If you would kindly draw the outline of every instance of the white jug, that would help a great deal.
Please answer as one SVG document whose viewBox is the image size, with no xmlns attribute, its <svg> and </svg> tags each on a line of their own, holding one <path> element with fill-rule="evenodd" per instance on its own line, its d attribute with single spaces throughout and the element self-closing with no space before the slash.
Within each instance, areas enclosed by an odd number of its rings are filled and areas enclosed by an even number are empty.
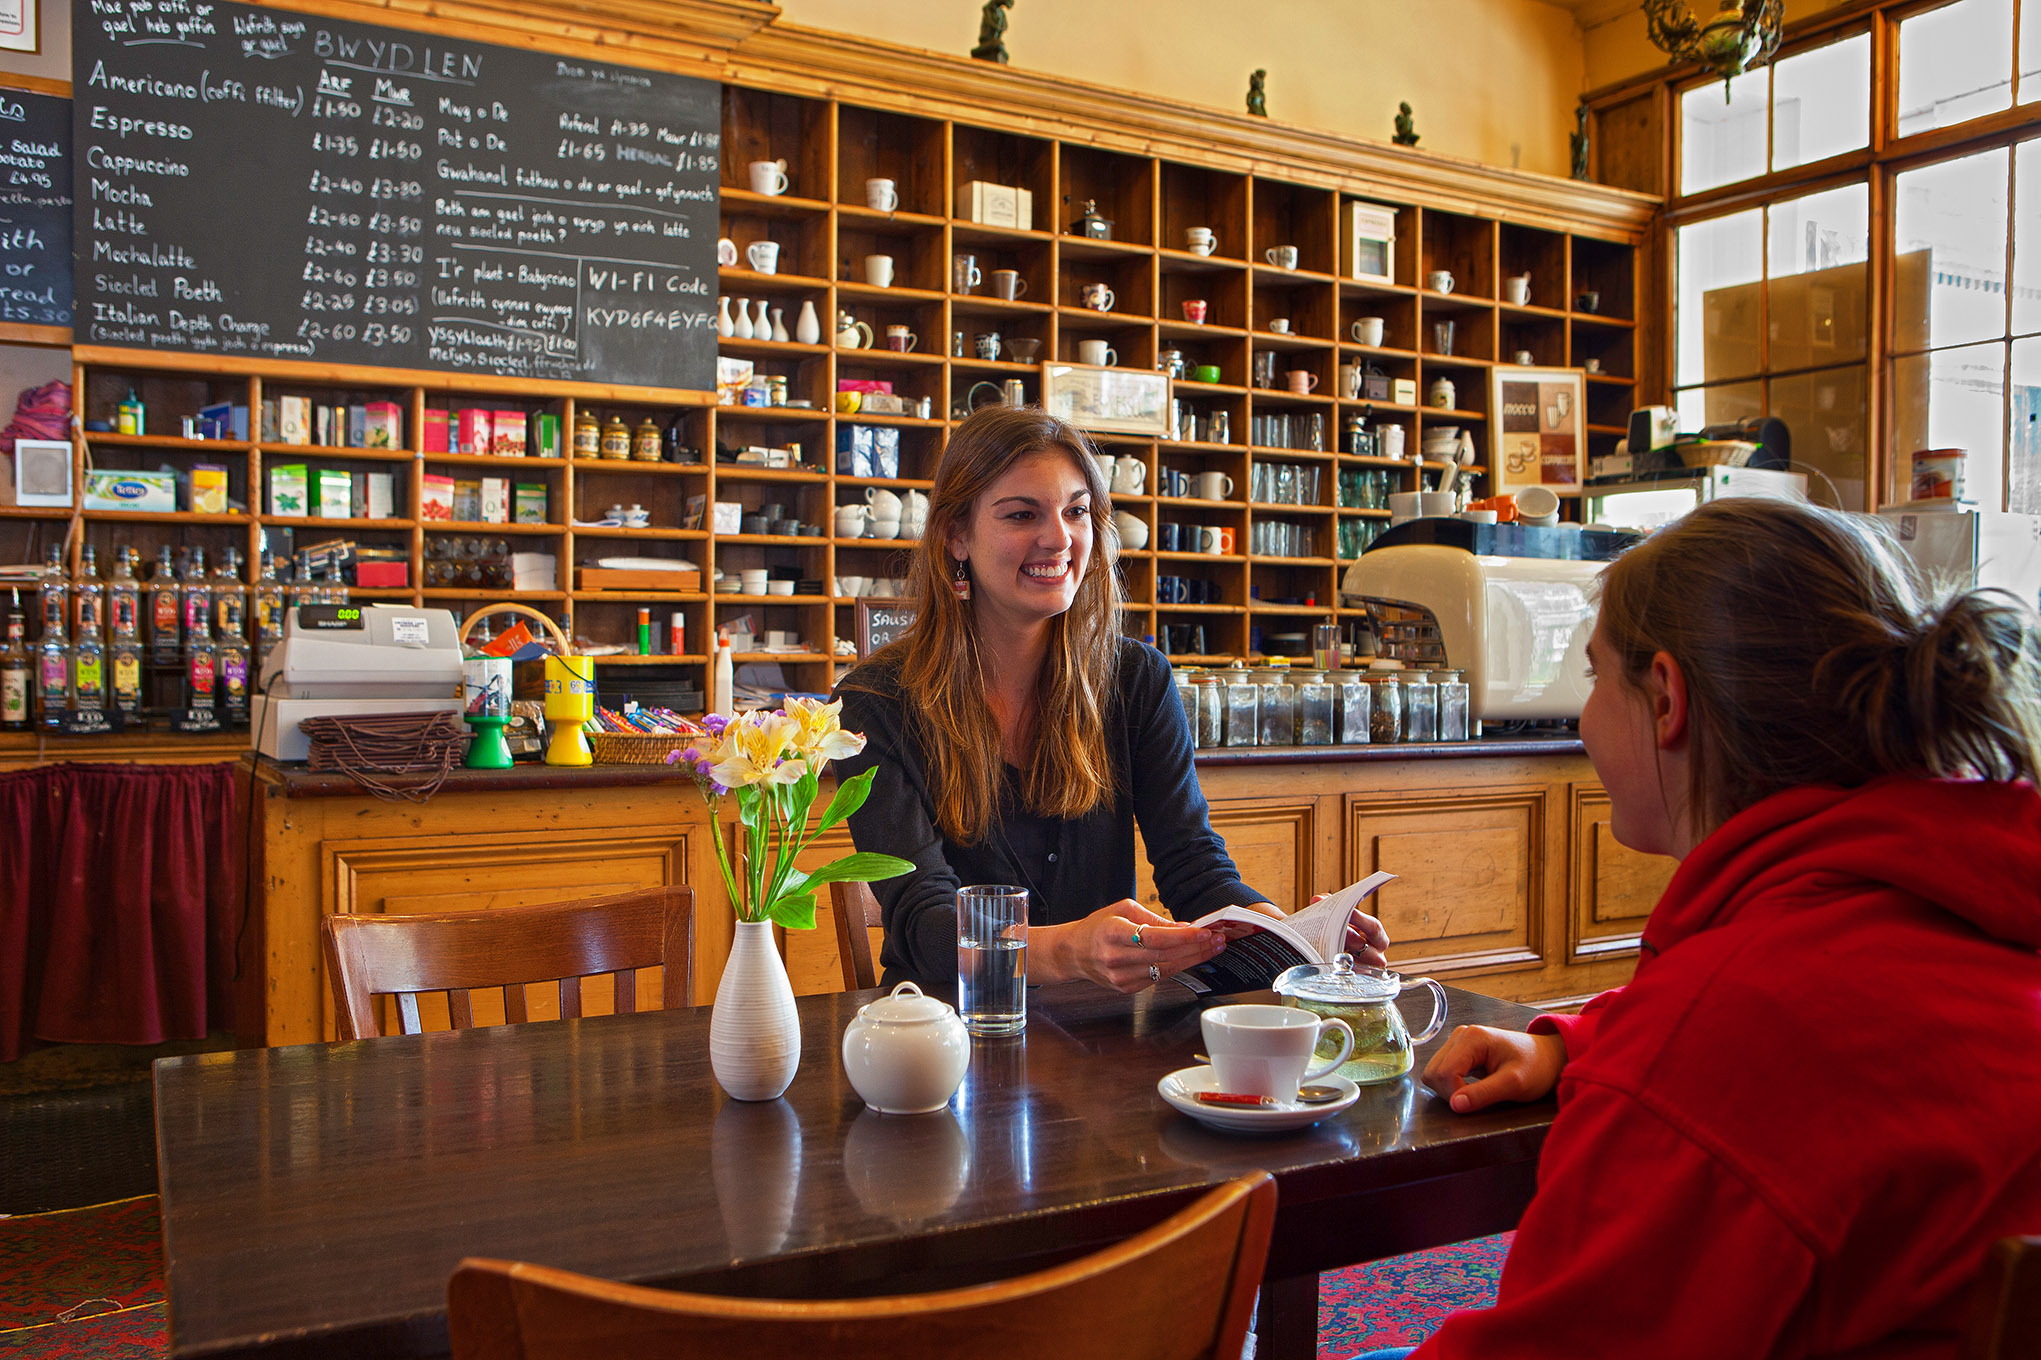
<svg viewBox="0 0 2041 1360">
<path fill-rule="evenodd" d="M 900 497 L 890 490 L 879 487 L 867 487 L 865 494 L 872 518 L 880 520 L 899 520 L 902 516 L 902 503 Z"/>
<path fill-rule="evenodd" d="M 1132 495 L 1141 493 L 1145 479 L 1145 462 L 1130 455 L 1124 455 L 1114 460 L 1111 487 L 1114 493 Z"/>
</svg>

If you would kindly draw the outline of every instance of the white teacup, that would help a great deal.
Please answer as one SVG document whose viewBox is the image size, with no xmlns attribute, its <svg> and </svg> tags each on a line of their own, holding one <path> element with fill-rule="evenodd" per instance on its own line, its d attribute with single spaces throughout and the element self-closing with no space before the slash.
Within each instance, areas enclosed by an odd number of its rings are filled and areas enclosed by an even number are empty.
<svg viewBox="0 0 2041 1360">
<path fill-rule="evenodd" d="M 790 186 L 786 160 L 780 160 L 750 162 L 748 168 L 752 190 L 758 193 L 776 196 L 786 193 Z"/>
<path fill-rule="evenodd" d="M 1261 1004 L 1232 1004 L 1209 1009 L 1201 1017 L 1202 1033 L 1220 1091 L 1269 1097 L 1286 1102 L 1296 1100 L 1301 1082 L 1331 1073 L 1352 1054 L 1354 1035 L 1346 1021 L 1286 1006 Z M 1338 1055 L 1315 1064 L 1311 1061 L 1324 1029 L 1336 1029 L 1341 1036 Z"/>
<path fill-rule="evenodd" d="M 864 595 L 866 587 L 866 579 L 861 576 L 838 576 L 836 583 L 838 596 L 855 598 Z"/>
<path fill-rule="evenodd" d="M 1427 276 L 1427 286 L 1433 291 L 1443 294 L 1450 294 L 1453 290 L 1455 281 L 1453 275 L 1449 271 L 1440 270 L 1430 272 Z"/>
<path fill-rule="evenodd" d="M 750 243 L 746 248 L 746 256 L 752 267 L 756 272 L 767 274 L 775 274 L 781 247 L 779 242 L 768 240 L 760 240 Z"/>
<path fill-rule="evenodd" d="M 1216 234 L 1210 227 L 1193 227 L 1185 230 L 1185 247 L 1188 251 L 1203 256 L 1210 256 L 1216 248 Z"/>
<path fill-rule="evenodd" d="M 866 498 L 873 519 L 888 519 L 897 521 L 903 517 L 903 502 L 897 494 L 883 487 L 867 487 Z"/>
<path fill-rule="evenodd" d="M 1532 485 L 1515 492 L 1519 519 L 1529 526 L 1549 526 L 1557 523 L 1560 501 L 1558 494 L 1543 485 Z"/>
<path fill-rule="evenodd" d="M 1385 319 L 1381 317 L 1361 317 L 1354 322 L 1351 328 L 1351 335 L 1356 343 L 1370 347 L 1380 347 L 1383 342 L 1385 330 Z"/>
<path fill-rule="evenodd" d="M 895 539 L 899 537 L 902 523 L 898 518 L 885 519 L 875 518 L 868 523 L 868 536 L 880 539 Z"/>
</svg>

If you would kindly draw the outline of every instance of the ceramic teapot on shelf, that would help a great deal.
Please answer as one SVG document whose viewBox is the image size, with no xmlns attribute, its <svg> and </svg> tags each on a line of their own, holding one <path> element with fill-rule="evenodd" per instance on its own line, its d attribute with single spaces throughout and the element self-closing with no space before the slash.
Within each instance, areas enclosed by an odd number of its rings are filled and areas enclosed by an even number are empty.
<svg viewBox="0 0 2041 1360">
<path fill-rule="evenodd" d="M 857 320 L 847 311 L 840 311 L 837 324 L 836 343 L 837 348 L 852 349 L 871 348 L 874 342 L 874 333 L 867 323 Z"/>
<path fill-rule="evenodd" d="M 1114 460 L 1111 481 L 1111 489 L 1115 494 L 1136 495 L 1141 494 L 1145 481 L 1146 466 L 1144 461 L 1131 455 L 1124 455 Z"/>
<path fill-rule="evenodd" d="M 902 537 L 919 538 L 927 522 L 929 511 L 929 500 L 925 493 L 915 489 L 908 489 L 901 497 Z"/>
<path fill-rule="evenodd" d="M 852 1086 L 871 1109 L 886 1114 L 925 1114 L 942 1109 L 959 1088 L 970 1063 L 970 1038 L 954 1007 L 922 994 L 916 983 L 902 982 L 888 995 L 862 1006 L 845 1030 L 842 1049 L 845 1072 Z"/>
</svg>

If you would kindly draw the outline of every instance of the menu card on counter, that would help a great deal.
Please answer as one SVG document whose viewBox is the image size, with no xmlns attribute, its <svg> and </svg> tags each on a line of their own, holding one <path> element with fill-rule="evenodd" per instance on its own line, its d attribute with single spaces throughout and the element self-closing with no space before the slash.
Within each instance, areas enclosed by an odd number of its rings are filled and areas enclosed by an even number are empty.
<svg viewBox="0 0 2041 1360">
<path fill-rule="evenodd" d="M 73 0 L 77 342 L 201 353 L 709 390 L 714 380 L 721 86 L 699 79 L 272 9 L 200 0 Z"/>
<path fill-rule="evenodd" d="M 72 325 L 72 238 L 71 101 L 60 96 L 0 88 L 0 254 L 5 256 L 4 277 L 0 277 L 0 323 L 65 327 Z"/>
</svg>

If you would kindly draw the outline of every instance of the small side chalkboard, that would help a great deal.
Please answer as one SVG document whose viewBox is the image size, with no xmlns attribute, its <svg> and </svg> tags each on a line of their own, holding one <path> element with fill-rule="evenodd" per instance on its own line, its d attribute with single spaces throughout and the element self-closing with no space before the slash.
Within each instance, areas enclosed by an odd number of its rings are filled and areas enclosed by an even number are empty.
<svg viewBox="0 0 2041 1360">
<path fill-rule="evenodd" d="M 856 632 L 857 656 L 862 662 L 875 651 L 898 639 L 915 620 L 917 612 L 915 604 L 907 601 L 860 598 L 857 603 Z"/>
</svg>

